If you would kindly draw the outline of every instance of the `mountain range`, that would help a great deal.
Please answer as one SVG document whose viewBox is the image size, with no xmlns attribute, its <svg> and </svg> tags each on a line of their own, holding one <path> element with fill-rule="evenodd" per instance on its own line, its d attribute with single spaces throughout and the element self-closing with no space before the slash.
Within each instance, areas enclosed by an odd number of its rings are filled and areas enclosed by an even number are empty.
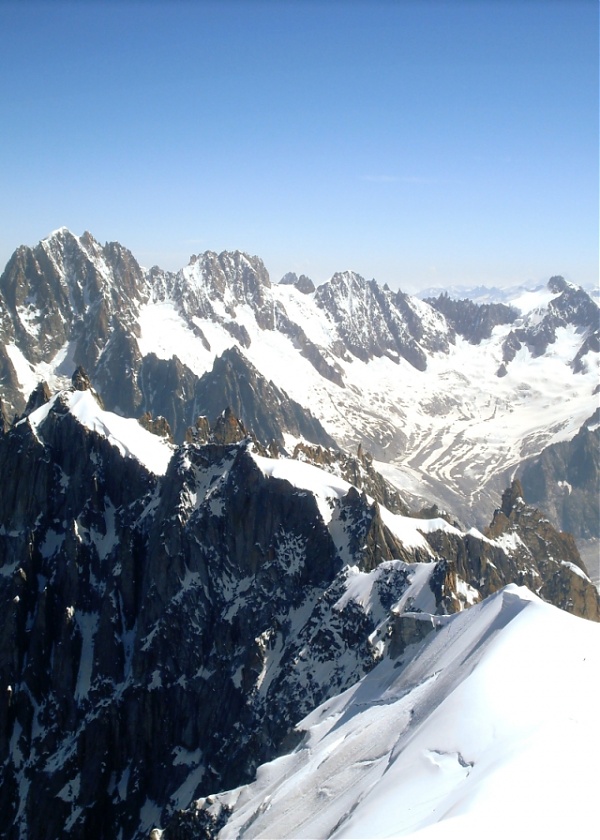
<svg viewBox="0 0 600 840">
<path fill-rule="evenodd" d="M 593 647 L 600 602 L 576 543 L 597 539 L 598 412 L 598 307 L 586 292 L 555 276 L 544 289 L 502 304 L 455 301 L 445 294 L 423 301 L 346 271 L 317 288 L 308 277 L 289 274 L 273 285 L 261 260 L 238 252 L 197 255 L 178 273 L 142 268 L 126 248 L 60 229 L 34 248 L 18 247 L 0 278 L 0 600 L 4 617 L 0 638 L 0 819 L 8 837 L 97 837 L 364 836 L 393 786 L 414 776 L 415 819 L 396 816 L 368 834 L 407 833 L 458 813 L 496 778 L 485 767 L 526 768 L 530 754 L 518 748 L 547 717 L 535 720 L 532 706 L 520 729 L 509 714 L 499 739 L 482 737 L 499 722 L 497 707 L 477 699 L 486 673 L 505 683 L 514 654 L 502 662 L 502 649 L 540 650 L 572 679 L 572 692 L 560 695 L 586 733 L 591 719 L 574 698 L 593 689 Z M 549 670 L 520 668 L 523 684 L 501 694 L 515 710 L 527 691 L 551 692 Z M 456 712 L 461 694 L 478 727 L 442 740 L 434 719 Z M 437 774 L 435 820 L 425 815 L 426 777 Z M 515 764 L 501 757 L 502 744 L 514 744 Z M 559 773 L 569 753 L 558 749 L 552 768 Z M 588 666 L 576 665 L 589 646 Z"/>
<path fill-rule="evenodd" d="M 455 301 L 443 295 L 425 302 L 347 271 L 338 273 L 316 290 L 309 278 L 287 274 L 283 283 L 273 284 L 261 260 L 238 252 L 197 255 L 177 273 L 141 268 L 131 253 L 117 242 L 101 245 L 88 233 L 78 237 L 61 228 L 33 249 L 23 246 L 14 252 L 0 280 L 0 395 L 6 420 L 24 409 L 29 394 L 41 379 L 54 389 L 65 385 L 77 365 L 83 366 L 109 409 L 125 416 L 164 415 L 177 442 L 202 413 L 213 419 L 228 406 L 267 444 L 273 439 L 284 447 L 288 437 L 355 451 L 359 444 L 385 465 L 386 474 L 409 496 L 438 503 L 466 521 L 487 522 L 505 485 L 548 446 L 571 441 L 590 419 L 598 406 L 599 309 L 588 293 L 556 277 L 542 290 L 521 293 L 510 305 Z M 269 404 L 270 423 L 257 417 L 263 405 Z"/>
</svg>

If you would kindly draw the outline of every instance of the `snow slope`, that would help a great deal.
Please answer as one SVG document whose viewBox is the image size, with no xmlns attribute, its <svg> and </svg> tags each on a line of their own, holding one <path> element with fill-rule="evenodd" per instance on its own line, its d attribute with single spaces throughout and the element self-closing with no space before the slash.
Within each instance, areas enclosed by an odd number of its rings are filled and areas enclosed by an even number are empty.
<svg viewBox="0 0 600 840">
<path fill-rule="evenodd" d="M 111 412 L 103 410 L 90 390 L 80 391 L 59 391 L 45 404 L 31 413 L 23 422 L 28 422 L 38 437 L 43 437 L 42 424 L 57 403 L 62 402 L 73 416 L 86 428 L 103 436 L 126 457 L 134 458 L 155 475 L 164 475 L 173 452 L 174 447 L 163 438 L 151 433 L 142 427 L 136 420 L 122 417 Z"/>
<path fill-rule="evenodd" d="M 420 838 L 480 838 L 483 825 L 492 837 L 538 836 L 552 829 L 552 836 L 590 836 L 597 821 L 597 758 L 600 748 L 597 714 L 596 683 L 600 667 L 600 627 L 541 602 L 525 588 L 511 585 L 482 603 L 452 617 L 437 618 L 438 629 L 402 661 L 386 659 L 351 689 L 320 706 L 300 723 L 306 737 L 295 751 L 259 768 L 255 783 L 196 803 L 217 816 L 223 804 L 234 809 L 219 838 L 388 838 L 413 836 Z"/>
<path fill-rule="evenodd" d="M 286 480 L 295 487 L 312 493 L 315 497 L 324 522 L 329 525 L 336 502 L 348 493 L 351 486 L 349 482 L 314 465 L 297 460 L 280 458 L 272 459 L 253 454 L 253 458 L 264 474 L 273 477 Z M 461 534 L 457 529 L 441 518 L 427 519 L 408 517 L 392 513 L 382 505 L 380 511 L 384 524 L 406 547 L 419 548 L 426 554 L 434 555 L 431 548 L 423 536 L 423 533 L 438 531 Z"/>
</svg>

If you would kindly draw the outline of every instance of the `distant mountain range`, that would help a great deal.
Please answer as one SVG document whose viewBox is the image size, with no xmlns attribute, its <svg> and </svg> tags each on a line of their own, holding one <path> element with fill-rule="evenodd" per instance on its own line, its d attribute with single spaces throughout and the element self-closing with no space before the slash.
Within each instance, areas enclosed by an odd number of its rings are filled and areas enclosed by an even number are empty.
<svg viewBox="0 0 600 840">
<path fill-rule="evenodd" d="M 261 260 L 241 253 L 201 253 L 177 273 L 141 268 L 130 252 L 118 243 L 100 245 L 88 232 L 79 237 L 62 228 L 33 248 L 18 247 L 0 278 L 0 395 L 5 425 L 24 408 L 30 393 L 42 379 L 54 390 L 67 384 L 75 366 L 82 365 L 109 409 L 128 417 L 165 416 L 175 440 L 180 442 L 202 413 L 214 420 L 228 405 L 266 445 L 273 439 L 284 449 L 301 439 L 354 452 L 359 444 L 374 456 L 408 499 L 434 501 L 466 521 L 487 522 L 506 484 L 548 446 L 571 441 L 598 408 L 599 307 L 585 291 L 555 277 L 545 288 L 517 294 L 510 304 L 459 302 L 443 294 L 425 301 L 385 288 L 352 272 L 339 273 L 316 289 L 309 278 L 287 274 L 282 284 L 272 284 Z"/>
<path fill-rule="evenodd" d="M 144 270 L 125 247 L 60 229 L 34 248 L 18 247 L 0 278 L 0 655 L 0 819 L 7 836 L 91 838 L 304 837 L 363 836 L 381 801 L 385 818 L 371 836 L 417 830 L 488 791 L 488 766 L 509 742 L 516 763 L 501 759 L 507 777 L 526 766 L 525 739 L 547 730 L 529 708 L 520 731 L 481 698 L 493 675 L 504 685 L 511 667 L 501 650 L 544 651 L 573 690 L 551 708 L 569 710 L 579 693 L 592 693 L 595 632 L 580 629 L 600 619 L 600 600 L 569 529 L 582 541 L 598 538 L 598 306 L 585 291 L 555 276 L 544 289 L 521 294 L 510 303 L 458 301 L 444 294 L 423 301 L 343 271 L 318 288 L 304 275 L 273 285 L 260 259 L 239 252 L 197 255 L 182 271 Z M 385 783 L 403 778 L 423 819 L 400 823 L 390 810 Z M 530 688 L 503 690 L 502 697 L 514 709 L 548 685 L 549 669 L 532 670 Z M 465 723 L 452 746 L 434 721 L 462 709 L 475 724 L 471 739 Z M 556 773 L 571 760 L 567 748 L 545 765 Z M 576 707 L 566 716 L 588 727 L 587 709 Z M 502 743 L 483 737 L 501 721 Z M 428 806 L 423 797 L 431 773 L 437 780 Z"/>
<path fill-rule="evenodd" d="M 480 285 L 473 286 L 465 285 L 452 285 L 428 287 L 417 291 L 415 295 L 421 299 L 436 298 L 445 293 L 451 298 L 457 300 L 467 299 L 475 303 L 500 303 L 511 304 L 524 295 L 536 294 L 544 291 L 545 284 L 531 284 L 516 285 L 503 287 Z M 593 299 L 598 299 L 600 295 L 600 284 L 591 285 L 582 286 Z"/>
</svg>

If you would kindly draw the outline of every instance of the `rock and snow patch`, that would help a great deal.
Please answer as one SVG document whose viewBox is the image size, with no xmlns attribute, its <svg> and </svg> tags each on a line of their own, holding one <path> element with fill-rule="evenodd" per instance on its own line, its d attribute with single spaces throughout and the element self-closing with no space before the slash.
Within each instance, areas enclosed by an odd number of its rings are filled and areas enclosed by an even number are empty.
<svg viewBox="0 0 600 840">
<path fill-rule="evenodd" d="M 265 476 L 286 480 L 296 488 L 313 494 L 324 523 L 334 530 L 333 513 L 337 504 L 346 496 L 352 485 L 345 480 L 312 464 L 297 460 L 285 458 L 272 459 L 252 453 L 253 458 Z M 441 531 L 463 536 L 462 532 L 441 518 L 425 519 L 394 514 L 381 505 L 379 507 L 383 522 L 390 532 L 409 549 L 419 549 L 434 558 L 434 554 L 423 534 Z M 373 498 L 367 497 L 369 503 L 373 504 Z"/>
<path fill-rule="evenodd" d="M 328 524 L 331 520 L 334 505 L 333 503 L 346 495 L 351 486 L 348 482 L 311 464 L 298 460 L 278 458 L 272 459 L 252 453 L 253 458 L 265 476 L 287 481 L 298 489 L 307 491 L 313 494 L 324 522 Z"/>
<path fill-rule="evenodd" d="M 174 450 L 173 446 L 164 439 L 145 430 L 136 420 L 122 417 L 114 413 L 103 410 L 90 390 L 80 391 L 60 391 L 52 399 L 29 415 L 24 422 L 28 422 L 37 437 L 43 439 L 42 424 L 59 400 L 66 405 L 69 411 L 84 427 L 104 437 L 126 457 L 135 459 L 155 475 L 164 475 Z"/>
</svg>

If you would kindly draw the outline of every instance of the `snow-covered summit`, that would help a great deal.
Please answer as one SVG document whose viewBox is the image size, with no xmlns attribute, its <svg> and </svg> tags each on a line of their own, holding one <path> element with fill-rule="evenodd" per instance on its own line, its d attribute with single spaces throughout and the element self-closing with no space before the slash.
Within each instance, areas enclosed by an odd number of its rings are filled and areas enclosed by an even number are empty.
<svg viewBox="0 0 600 840">
<path fill-rule="evenodd" d="M 302 743 L 293 751 L 259 768 L 253 784 L 201 800 L 194 805 L 222 826 L 218 838 L 372 838 L 411 837 L 478 838 L 483 826 L 493 826 L 493 836 L 531 836 L 552 828 L 553 833 L 585 836 L 596 822 L 595 761 L 600 745 L 596 722 L 595 681 L 600 665 L 600 626 L 567 615 L 540 601 L 525 588 L 511 585 L 471 610 L 439 621 L 437 631 L 398 660 L 387 658 L 352 688 L 315 709 L 297 727 L 305 733 Z"/>
<path fill-rule="evenodd" d="M 68 413 L 87 429 L 103 437 L 125 457 L 135 459 L 154 475 L 161 475 L 165 473 L 173 452 L 174 447 L 164 437 L 160 437 L 144 429 L 136 420 L 123 417 L 103 409 L 91 389 L 85 390 L 65 390 L 57 392 L 49 401 L 32 412 L 20 422 L 29 424 L 37 437 L 44 440 L 44 422 L 51 412 Z"/>
</svg>

